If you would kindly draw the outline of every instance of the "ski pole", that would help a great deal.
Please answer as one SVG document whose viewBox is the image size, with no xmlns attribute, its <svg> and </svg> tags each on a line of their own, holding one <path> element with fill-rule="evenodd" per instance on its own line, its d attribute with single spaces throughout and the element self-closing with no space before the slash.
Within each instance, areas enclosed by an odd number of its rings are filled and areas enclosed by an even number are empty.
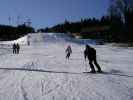
<svg viewBox="0 0 133 100">
<path fill-rule="evenodd" d="M 86 60 L 84 61 L 85 65 L 84 63 L 85 67 L 85 71 L 87 71 L 87 64 Z"/>
</svg>

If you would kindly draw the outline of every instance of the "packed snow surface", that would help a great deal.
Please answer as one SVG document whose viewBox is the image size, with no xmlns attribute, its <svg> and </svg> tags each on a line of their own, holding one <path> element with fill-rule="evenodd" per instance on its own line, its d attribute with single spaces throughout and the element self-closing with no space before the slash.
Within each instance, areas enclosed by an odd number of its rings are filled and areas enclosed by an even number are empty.
<svg viewBox="0 0 133 100">
<path fill-rule="evenodd" d="M 35 34 L 30 34 L 26 36 L 14 41 L 2 42 L 0 44 L 0 100 L 133 100 L 133 47 L 117 47 L 110 44 L 102 45 L 95 45 L 95 41 L 85 40 L 72 40 L 64 34 L 60 33 L 37 33 Z M 90 71 L 88 61 L 85 61 L 83 56 L 84 46 L 85 43 L 88 43 L 97 50 L 97 58 L 100 65 L 104 73 L 99 74 L 82 73 L 86 71 Z M 71 45 L 73 52 L 69 60 L 65 60 L 65 50 L 67 45 Z M 21 48 L 20 50 L 20 54 L 12 54 L 12 43 L 19 43 Z M 27 45 L 27 41 L 30 41 L 30 46 Z"/>
</svg>

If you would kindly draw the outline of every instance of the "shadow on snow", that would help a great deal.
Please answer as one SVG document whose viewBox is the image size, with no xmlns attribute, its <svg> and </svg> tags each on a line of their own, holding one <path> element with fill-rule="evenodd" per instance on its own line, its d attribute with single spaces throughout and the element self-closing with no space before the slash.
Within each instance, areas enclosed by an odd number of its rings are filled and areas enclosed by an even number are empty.
<svg viewBox="0 0 133 100">
<path fill-rule="evenodd" d="M 80 73 L 76 72 L 69 72 L 65 71 L 67 72 L 63 71 L 54 71 L 50 70 L 52 71 L 48 70 L 36 69 L 19 68 L 0 68 L 0 70 L 15 70 L 13 71 L 17 70 L 20 71 L 25 71 L 38 72 L 52 73 L 57 73 L 70 74 L 92 74 L 88 72 L 84 72 L 86 73 L 83 72 L 78 72 Z M 109 72 L 95 73 L 98 74 L 111 75 L 122 76 L 126 77 L 130 77 L 133 78 L 133 75 L 127 75 L 123 74 L 119 71 L 115 70 L 112 70 Z M 93 73 L 93 75 L 94 75 L 94 74 Z"/>
</svg>

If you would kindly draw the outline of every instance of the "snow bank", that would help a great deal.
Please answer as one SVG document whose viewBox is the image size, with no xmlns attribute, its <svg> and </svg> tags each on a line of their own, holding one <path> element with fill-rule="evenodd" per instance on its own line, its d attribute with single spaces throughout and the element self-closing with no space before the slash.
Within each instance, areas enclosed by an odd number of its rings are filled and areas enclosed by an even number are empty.
<svg viewBox="0 0 133 100">
<path fill-rule="evenodd" d="M 23 44 L 27 44 L 27 35 L 25 36 L 20 38 L 16 40 L 10 41 L 1 41 L 0 44 L 3 45 L 1 44 L 6 45 L 8 45 L 6 44 L 11 45 L 15 43 Z"/>
</svg>

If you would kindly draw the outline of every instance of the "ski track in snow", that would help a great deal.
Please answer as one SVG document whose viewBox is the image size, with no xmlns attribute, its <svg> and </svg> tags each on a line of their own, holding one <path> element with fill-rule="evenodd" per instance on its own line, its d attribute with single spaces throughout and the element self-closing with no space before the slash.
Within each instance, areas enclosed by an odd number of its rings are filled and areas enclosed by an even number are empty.
<svg viewBox="0 0 133 100">
<path fill-rule="evenodd" d="M 133 67 L 132 69 L 133 61 L 133 48 L 128 48 L 114 47 L 110 45 L 91 45 L 96 48 L 97 52 L 98 60 L 101 66 L 105 73 L 101 74 L 91 74 L 83 73 L 86 69 L 87 65 L 88 66 L 87 70 L 89 70 L 88 62 L 85 62 L 83 56 L 84 45 L 79 44 L 71 43 L 64 41 L 60 38 L 58 43 L 57 40 L 53 43 L 49 40 L 53 37 L 47 38 L 42 34 L 34 34 L 33 36 L 31 35 L 31 46 L 22 45 L 21 50 L 19 55 L 13 55 L 11 49 L 11 48 L 6 49 L 2 48 L 0 50 L 0 100 L 133 100 Z M 69 61 L 65 59 L 65 49 L 68 44 L 71 44 L 72 46 L 73 53 Z M 45 37 L 47 40 L 45 42 Z"/>
</svg>

